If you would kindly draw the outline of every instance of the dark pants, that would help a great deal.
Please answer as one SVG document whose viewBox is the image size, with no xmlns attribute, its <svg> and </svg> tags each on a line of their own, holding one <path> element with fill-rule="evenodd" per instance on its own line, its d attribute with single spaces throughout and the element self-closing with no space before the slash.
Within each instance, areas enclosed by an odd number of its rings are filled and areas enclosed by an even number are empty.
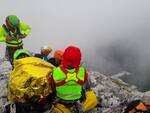
<svg viewBox="0 0 150 113">
<path fill-rule="evenodd" d="M 17 102 L 15 103 L 16 107 L 16 113 L 44 113 L 46 111 L 51 109 L 52 103 L 53 102 L 55 98 L 54 98 L 56 94 L 55 95 L 55 91 L 54 93 L 48 95 L 45 99 L 45 100 L 38 102 L 32 102 L 32 99 L 30 99 L 30 101 L 23 103 Z M 4 113 L 10 113 L 11 108 L 10 110 L 10 104 L 6 106 L 5 105 L 5 110 L 6 112 Z"/>
<path fill-rule="evenodd" d="M 20 47 L 6 47 L 6 50 L 5 57 L 8 58 L 8 59 L 13 67 L 13 56 L 16 50 L 21 49 L 23 49 L 23 46 L 18 46 Z"/>
<path fill-rule="evenodd" d="M 43 113 L 48 110 L 50 109 L 50 108 L 49 104 L 44 104 L 46 105 L 42 106 L 38 103 L 21 103 L 17 102 L 19 103 L 15 103 L 15 107 L 16 111 L 15 113 Z M 11 113 L 11 111 L 10 104 L 6 106 L 5 107 L 5 112 L 3 113 Z"/>
</svg>

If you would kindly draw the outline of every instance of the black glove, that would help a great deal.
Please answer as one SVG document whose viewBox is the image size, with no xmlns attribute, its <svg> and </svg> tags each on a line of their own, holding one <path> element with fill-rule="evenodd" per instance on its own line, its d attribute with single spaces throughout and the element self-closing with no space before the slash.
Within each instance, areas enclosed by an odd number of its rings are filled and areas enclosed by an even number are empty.
<svg viewBox="0 0 150 113">
<path fill-rule="evenodd" d="M 20 34 L 19 36 L 18 34 L 18 38 L 24 38 L 28 35 L 24 34 Z"/>
</svg>

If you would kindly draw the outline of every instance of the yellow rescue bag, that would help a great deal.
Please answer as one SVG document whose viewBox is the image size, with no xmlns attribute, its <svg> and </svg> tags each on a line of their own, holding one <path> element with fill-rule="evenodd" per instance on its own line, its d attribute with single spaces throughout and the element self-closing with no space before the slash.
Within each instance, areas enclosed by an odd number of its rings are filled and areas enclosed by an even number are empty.
<svg viewBox="0 0 150 113">
<path fill-rule="evenodd" d="M 70 109 L 66 107 L 62 104 L 56 103 L 58 104 L 53 105 L 52 108 L 53 113 L 72 113 Z"/>
<path fill-rule="evenodd" d="M 95 91 L 89 90 L 91 91 L 86 91 L 86 99 L 82 104 L 82 105 L 84 112 L 91 110 L 96 107 L 96 106 L 98 103 L 97 97 L 96 96 L 94 92 Z"/>
<path fill-rule="evenodd" d="M 35 97 L 39 100 L 47 96 L 50 92 L 51 91 L 48 84 L 47 78 L 52 72 L 53 65 L 38 58 L 32 57 L 28 57 L 20 59 L 19 59 L 14 62 L 14 68 L 10 75 L 10 77 L 8 85 L 8 97 L 9 101 L 25 102 L 33 97 Z"/>
</svg>

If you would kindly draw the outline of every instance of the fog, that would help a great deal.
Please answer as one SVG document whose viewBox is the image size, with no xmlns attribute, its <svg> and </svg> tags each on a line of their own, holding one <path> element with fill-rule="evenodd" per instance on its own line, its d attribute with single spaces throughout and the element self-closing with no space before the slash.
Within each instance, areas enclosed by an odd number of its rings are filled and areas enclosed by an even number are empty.
<svg viewBox="0 0 150 113">
<path fill-rule="evenodd" d="M 149 80 L 150 82 L 150 73 L 149 69 L 150 65 L 150 50 L 149 52 L 150 44 L 150 6 L 149 8 L 150 0 L 12 0 L 1 0 L 0 7 L 0 24 L 3 24 L 7 15 L 13 14 L 18 15 L 19 18 L 25 22 L 30 26 L 32 30 L 30 35 L 24 40 L 24 48 L 34 52 L 39 52 L 41 46 L 46 44 L 50 46 L 54 49 L 63 49 L 69 45 L 75 45 L 81 48 L 83 55 L 83 61 L 89 70 L 93 70 L 98 71 L 104 74 L 110 75 L 115 74 L 124 70 L 133 74 L 126 79 L 129 83 L 138 85 L 139 89 L 146 90 L 150 87 Z M 4 56 L 5 47 L 5 43 L 1 42 L 0 45 L 0 57 Z"/>
</svg>

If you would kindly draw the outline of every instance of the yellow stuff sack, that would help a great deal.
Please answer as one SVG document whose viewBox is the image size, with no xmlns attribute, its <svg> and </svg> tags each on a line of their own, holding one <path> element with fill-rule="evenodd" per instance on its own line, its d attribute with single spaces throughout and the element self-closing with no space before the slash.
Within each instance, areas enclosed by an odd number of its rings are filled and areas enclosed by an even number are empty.
<svg viewBox="0 0 150 113">
<path fill-rule="evenodd" d="M 35 97 L 39 100 L 47 96 L 50 92 L 51 91 L 48 84 L 47 78 L 50 74 L 51 75 L 53 67 L 54 67 L 53 65 L 41 59 L 33 57 L 27 57 L 25 58 L 19 59 L 14 62 L 14 68 L 10 75 L 10 77 L 8 85 L 8 97 L 9 101 L 25 102 L 33 97 Z"/>
<path fill-rule="evenodd" d="M 97 98 L 93 91 L 91 89 L 90 91 L 86 91 L 86 100 L 82 103 L 81 103 L 83 111 L 86 112 L 93 109 L 94 108 L 95 108 L 98 103 Z M 57 103 L 53 105 L 52 108 L 53 113 L 74 113 L 72 110 L 66 107 L 62 104 L 58 103 Z"/>
<path fill-rule="evenodd" d="M 52 112 L 55 113 L 72 113 L 70 109 L 66 107 L 62 104 L 56 103 L 58 104 L 53 105 L 52 108 Z"/>
<path fill-rule="evenodd" d="M 96 106 L 98 103 L 98 102 L 97 98 L 95 94 L 91 89 L 90 91 L 86 91 L 86 99 L 82 104 L 83 109 L 85 112 L 91 110 L 96 107 Z"/>
</svg>

